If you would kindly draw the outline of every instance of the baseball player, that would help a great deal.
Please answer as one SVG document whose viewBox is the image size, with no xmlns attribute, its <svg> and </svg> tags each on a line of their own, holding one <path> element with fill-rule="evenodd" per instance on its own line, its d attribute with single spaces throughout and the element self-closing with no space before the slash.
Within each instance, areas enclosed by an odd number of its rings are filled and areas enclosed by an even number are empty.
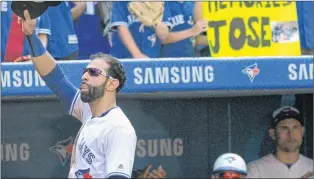
<svg viewBox="0 0 314 179">
<path fill-rule="evenodd" d="M 111 42 L 112 46 L 110 54 L 119 58 L 155 58 L 159 57 L 160 50 L 161 46 L 161 40 L 167 37 L 169 31 L 170 23 L 168 20 L 170 14 L 169 13 L 168 2 L 165 2 L 163 19 L 163 23 L 158 23 L 154 28 L 145 26 L 143 30 L 140 29 L 141 23 L 137 20 L 135 16 L 131 14 L 128 9 L 128 4 L 131 3 L 127 1 L 119 2 L 117 1 L 113 3 L 112 12 L 111 23 L 111 27 L 114 32 L 112 33 Z"/>
<path fill-rule="evenodd" d="M 116 104 L 116 94 L 123 88 L 126 78 L 124 69 L 119 60 L 111 56 L 104 54 L 96 54 L 91 56 L 91 60 L 87 67 L 83 69 L 82 84 L 78 90 L 65 76 L 53 57 L 47 52 L 34 32 L 35 25 L 35 21 L 30 19 L 29 11 L 24 11 L 25 21 L 23 21 L 23 31 L 29 40 L 33 64 L 38 72 L 54 94 L 64 103 L 68 110 L 69 114 L 73 116 L 83 123 L 81 127 L 74 143 L 70 167 L 69 178 L 130 178 L 131 176 L 135 153 L 137 137 L 133 127 L 128 118 Z"/>
<path fill-rule="evenodd" d="M 207 27 L 207 22 L 203 19 L 196 20 L 195 13 L 202 10 L 201 2 L 181 1 L 173 1 L 168 3 L 170 8 L 172 29 L 167 38 L 162 41 L 162 46 L 161 50 L 160 57 L 195 57 L 194 48 L 194 38 L 201 33 L 206 31 Z"/>
<path fill-rule="evenodd" d="M 295 108 L 290 106 L 286 106 L 278 109 L 273 112 L 273 118 L 271 126 L 269 130 L 269 134 L 272 139 L 276 142 L 276 151 L 263 157 L 260 159 L 253 161 L 248 164 L 248 178 L 306 178 L 313 177 L 313 160 L 306 157 L 299 153 L 302 140 L 304 133 L 304 129 L 302 117 L 301 118 L 299 111 Z"/>
<path fill-rule="evenodd" d="M 234 153 L 227 153 L 220 155 L 216 160 L 214 164 L 212 178 L 236 178 L 240 179 L 242 178 L 246 178 L 247 172 L 247 168 L 246 163 L 242 157 Z"/>
<path fill-rule="evenodd" d="M 16 38 L 17 38 L 15 34 L 10 34 L 10 30 L 15 27 L 11 27 L 14 13 L 13 15 L 12 11 L 11 6 L 12 1 L 10 1 L 1 2 L 1 55 L 1 62 L 5 61 L 5 58 L 11 58 L 7 60 L 18 62 L 30 60 L 29 52 L 28 48 L 28 44 L 24 38 L 25 37 L 22 37 L 23 45 L 23 49 L 21 52 L 21 54 L 17 54 L 17 49 Z M 51 34 L 51 26 L 49 17 L 47 13 L 46 12 L 41 15 L 41 16 L 37 18 L 36 27 L 35 31 L 38 35 L 44 46 L 45 48 L 47 45 L 48 39 Z M 9 39 L 10 41 L 12 36 L 13 40 L 13 52 L 10 52 L 10 48 L 12 47 L 10 44 Z M 14 54 L 9 54 L 12 53 Z"/>
</svg>

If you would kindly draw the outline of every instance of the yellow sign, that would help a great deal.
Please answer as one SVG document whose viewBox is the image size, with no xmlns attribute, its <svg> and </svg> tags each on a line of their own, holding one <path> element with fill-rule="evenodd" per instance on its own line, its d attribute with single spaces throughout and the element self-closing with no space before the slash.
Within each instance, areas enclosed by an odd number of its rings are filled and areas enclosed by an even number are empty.
<svg viewBox="0 0 314 179">
<path fill-rule="evenodd" d="M 228 57 L 251 56 L 290 56 L 301 55 L 296 7 L 296 3 L 293 1 L 241 1 L 211 1 L 209 2 L 203 2 L 203 9 L 205 18 L 208 20 L 208 26 L 207 35 L 210 49 L 212 57 Z"/>
</svg>

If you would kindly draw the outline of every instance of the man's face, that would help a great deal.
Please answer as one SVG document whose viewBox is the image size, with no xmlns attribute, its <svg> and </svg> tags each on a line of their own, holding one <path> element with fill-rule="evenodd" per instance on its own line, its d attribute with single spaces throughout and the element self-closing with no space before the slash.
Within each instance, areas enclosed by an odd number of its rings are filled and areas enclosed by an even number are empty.
<svg viewBox="0 0 314 179">
<path fill-rule="evenodd" d="M 101 74 L 97 73 L 92 73 L 96 71 L 88 71 L 83 74 L 82 79 L 82 83 L 80 88 L 81 92 L 81 100 L 84 102 L 89 103 L 94 101 L 99 98 L 103 97 L 105 92 L 106 84 L 107 77 Z M 92 68 L 99 72 L 105 72 L 105 74 L 108 68 L 109 70 L 109 65 L 106 63 L 101 59 L 96 59 L 94 60 L 93 60 L 88 64 L 86 68 Z"/>
<path fill-rule="evenodd" d="M 303 133 L 304 135 L 304 129 L 301 125 L 300 122 L 294 119 L 287 119 L 280 121 L 277 125 L 275 133 L 276 133 L 276 135 L 277 145 L 280 150 L 286 152 L 296 152 L 300 147 L 302 143 Z"/>
</svg>

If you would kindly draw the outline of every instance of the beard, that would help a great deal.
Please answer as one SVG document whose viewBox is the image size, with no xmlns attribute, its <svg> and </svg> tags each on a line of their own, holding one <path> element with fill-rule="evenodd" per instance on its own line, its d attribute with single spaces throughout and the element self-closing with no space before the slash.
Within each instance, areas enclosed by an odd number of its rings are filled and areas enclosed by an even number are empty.
<svg viewBox="0 0 314 179">
<path fill-rule="evenodd" d="M 302 143 L 297 142 L 297 141 L 293 143 L 289 143 L 287 140 L 286 142 L 280 143 L 277 144 L 277 145 L 282 151 L 287 152 L 295 152 L 300 148 L 301 144 Z"/>
<path fill-rule="evenodd" d="M 97 86 L 93 86 L 86 84 L 88 87 L 88 91 L 84 92 L 81 91 L 81 100 L 85 103 L 89 103 L 95 101 L 95 100 L 100 98 L 104 96 L 104 91 L 106 83 L 101 84 L 103 85 Z"/>
</svg>

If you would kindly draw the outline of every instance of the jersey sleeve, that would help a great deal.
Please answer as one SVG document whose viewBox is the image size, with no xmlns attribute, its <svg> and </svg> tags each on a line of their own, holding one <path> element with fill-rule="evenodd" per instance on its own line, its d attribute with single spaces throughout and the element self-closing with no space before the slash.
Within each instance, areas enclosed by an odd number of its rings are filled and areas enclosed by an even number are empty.
<svg viewBox="0 0 314 179">
<path fill-rule="evenodd" d="M 113 2 L 112 6 L 111 21 L 110 26 L 113 30 L 114 29 L 118 26 L 122 25 L 128 27 L 128 17 L 129 13 L 126 7 L 124 6 L 128 5 L 124 2 Z"/>
<path fill-rule="evenodd" d="M 137 138 L 135 132 L 132 128 L 122 127 L 116 127 L 108 133 L 107 133 L 103 142 L 101 146 L 106 159 L 105 164 L 106 162 L 106 168 L 104 169 L 106 178 L 114 177 L 125 178 L 131 178 L 133 165 L 134 161 L 136 144 Z"/>
<path fill-rule="evenodd" d="M 51 24 L 50 19 L 47 12 L 44 12 L 38 19 L 38 32 L 36 33 L 40 34 L 44 34 L 51 35 Z"/>
<path fill-rule="evenodd" d="M 42 78 L 50 89 L 58 98 L 65 106 L 68 111 L 69 114 L 78 119 L 82 121 L 83 116 L 84 104 L 81 100 L 80 95 L 80 90 L 71 83 L 65 75 L 58 64 L 56 66 L 51 72 L 44 76 Z"/>
<path fill-rule="evenodd" d="M 260 175 L 259 171 L 256 165 L 257 164 L 251 163 L 250 162 L 247 166 L 247 172 L 248 172 L 246 177 L 249 178 L 261 178 Z"/>
<path fill-rule="evenodd" d="M 77 90 L 77 91 L 71 102 L 70 106 L 68 108 L 68 114 L 83 122 L 83 112 L 85 104 L 84 103 L 81 99 L 80 94 L 80 90 Z"/>
</svg>

